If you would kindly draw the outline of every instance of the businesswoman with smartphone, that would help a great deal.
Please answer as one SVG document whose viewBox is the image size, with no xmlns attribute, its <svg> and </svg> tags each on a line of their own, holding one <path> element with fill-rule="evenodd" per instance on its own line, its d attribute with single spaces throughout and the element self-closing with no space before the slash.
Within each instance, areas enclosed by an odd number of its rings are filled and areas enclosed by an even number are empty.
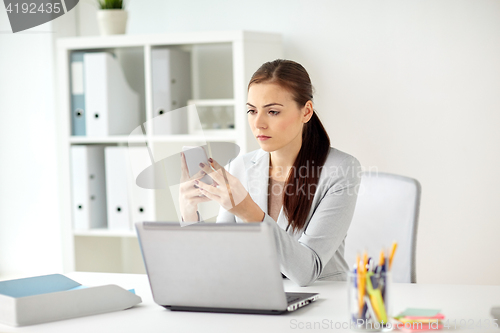
<svg viewBox="0 0 500 333">
<path fill-rule="evenodd" d="M 264 64 L 254 73 L 248 86 L 248 101 L 247 105 L 248 121 L 252 131 L 261 148 L 236 158 L 228 163 L 226 170 L 215 161 L 210 159 L 210 165 L 201 164 L 199 173 L 190 178 L 188 174 L 184 156 L 182 156 L 182 176 L 180 190 L 180 209 L 184 221 L 198 221 L 197 204 L 214 199 L 221 206 L 217 222 L 255 222 L 270 221 L 273 226 L 282 273 L 300 286 L 306 286 L 317 280 L 346 280 L 346 273 L 349 269 L 344 257 L 344 242 L 354 211 L 360 179 L 360 164 L 356 158 L 330 146 L 330 139 L 313 107 L 312 85 L 308 74 L 304 67 L 293 61 L 279 59 Z M 218 186 L 208 185 L 200 180 L 205 174 L 209 175 Z"/>
</svg>

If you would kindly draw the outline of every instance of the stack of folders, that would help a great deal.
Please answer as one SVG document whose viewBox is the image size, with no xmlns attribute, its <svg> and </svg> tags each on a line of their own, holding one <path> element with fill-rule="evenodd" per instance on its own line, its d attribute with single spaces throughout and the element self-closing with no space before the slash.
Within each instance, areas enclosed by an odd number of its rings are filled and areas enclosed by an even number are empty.
<svg viewBox="0 0 500 333">
<path fill-rule="evenodd" d="M 191 97 L 191 60 L 190 53 L 173 48 L 153 48 L 151 52 L 152 80 L 153 98 L 153 131 L 155 135 L 161 135 L 184 134 L 188 133 L 188 120 L 187 109 L 182 109 L 175 112 L 169 112 L 186 106 L 188 101 Z"/>
<path fill-rule="evenodd" d="M 409 332 L 432 331 L 442 329 L 444 325 L 443 326 L 444 315 L 440 313 L 440 310 L 428 309 L 419 309 L 409 308 L 394 317 L 398 322 L 397 327 L 401 330 L 405 332 Z"/>
<path fill-rule="evenodd" d="M 107 226 L 106 205 L 106 189 L 104 153 L 104 146 L 72 146 L 70 153 L 71 157 L 72 207 L 73 222 L 75 230 L 83 230 L 99 228 L 104 228 Z"/>
<path fill-rule="evenodd" d="M 72 211 L 75 230 L 86 230 L 100 228 L 107 228 L 111 230 L 132 230 L 133 222 L 148 221 L 153 221 L 155 217 L 154 192 L 148 189 L 144 189 L 138 186 L 135 180 L 139 172 L 147 167 L 147 153 L 145 147 L 119 147 L 87 146 L 71 146 Z"/>
<path fill-rule="evenodd" d="M 139 105 L 139 95 L 131 89 L 125 77 L 123 70 L 115 56 L 109 52 L 71 52 L 71 113 L 72 135 L 77 136 L 100 137 L 112 135 L 128 135 L 140 124 Z"/>
<path fill-rule="evenodd" d="M 145 169 L 146 165 L 137 167 L 137 164 L 142 164 L 147 163 L 149 159 L 144 158 L 146 148 L 142 147 L 105 147 L 106 173 L 107 214 L 108 218 L 108 229 L 117 230 L 132 230 L 134 222 L 153 221 L 155 217 L 154 192 L 153 190 L 141 188 L 136 183 L 137 176 L 141 169 Z"/>
</svg>

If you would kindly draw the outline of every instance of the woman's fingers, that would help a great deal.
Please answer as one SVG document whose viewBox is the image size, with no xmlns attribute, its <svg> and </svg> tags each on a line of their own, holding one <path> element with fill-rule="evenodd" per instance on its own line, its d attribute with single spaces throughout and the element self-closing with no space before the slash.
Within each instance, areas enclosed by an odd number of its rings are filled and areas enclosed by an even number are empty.
<svg viewBox="0 0 500 333">
<path fill-rule="evenodd" d="M 203 170 L 200 170 L 192 177 L 189 179 L 193 181 L 195 180 L 198 180 L 202 178 L 206 175 L 206 172 Z"/>
<path fill-rule="evenodd" d="M 215 169 L 220 176 L 219 178 L 221 179 L 221 183 L 227 185 L 225 186 L 229 187 L 229 177 L 231 177 L 231 175 L 226 171 L 224 167 L 223 167 L 215 160 L 211 158 L 209 158 L 209 161 L 214 169 Z"/>
<path fill-rule="evenodd" d="M 180 191 L 186 199 L 192 197 L 198 190 L 198 186 L 195 182 L 198 180 L 189 180 L 185 182 L 180 184 Z"/>
<path fill-rule="evenodd" d="M 223 168 L 217 161 L 211 158 L 209 158 L 209 161 L 214 169 L 218 171 L 222 168 Z"/>
<path fill-rule="evenodd" d="M 215 181 L 219 184 L 223 183 L 223 181 L 221 178 L 220 174 L 211 169 L 211 167 L 202 163 L 200 163 L 199 166 L 201 169 Z"/>
<path fill-rule="evenodd" d="M 212 159 L 209 159 L 210 165 L 206 165 L 200 162 L 199 168 L 211 177 L 214 182 L 214 185 L 209 185 L 201 181 L 201 179 L 195 179 L 193 185 L 193 190 L 209 199 L 217 202 L 227 210 L 234 209 L 248 194 L 245 188 L 239 181 L 239 180 L 230 174 L 217 162 Z M 222 186 L 216 186 L 220 184 Z"/>
<path fill-rule="evenodd" d="M 205 202 L 212 201 L 212 199 L 204 195 L 199 195 L 195 197 L 192 200 L 193 202 L 197 204 Z"/>
<path fill-rule="evenodd" d="M 194 184 L 194 180 L 191 185 L 186 185 L 181 191 L 183 198 L 184 201 L 189 203 L 190 204 L 197 204 L 203 202 L 211 201 L 211 199 L 207 198 L 202 191 L 201 192 L 198 186 L 199 185 Z"/>
<path fill-rule="evenodd" d="M 219 203 L 223 207 L 228 210 L 235 206 L 234 201 L 231 194 L 228 190 L 226 186 L 219 187 L 219 188 L 211 186 L 201 182 L 198 182 L 197 185 L 201 194 L 202 193 L 207 197 Z"/>
<path fill-rule="evenodd" d="M 202 192 L 204 194 L 207 192 L 214 194 L 218 196 L 221 196 L 221 192 L 220 188 L 215 187 L 211 185 L 209 185 L 201 181 L 195 181 L 195 186 L 197 186 Z"/>
<path fill-rule="evenodd" d="M 206 188 L 200 187 L 200 193 L 201 193 L 211 200 L 213 200 L 219 203 L 221 203 L 221 197 L 218 195 L 214 193 L 208 191 Z M 213 187 L 209 185 L 208 186 L 208 187 L 213 189 Z M 205 186 L 207 186 L 206 183 Z"/>
<path fill-rule="evenodd" d="M 181 182 L 183 182 L 189 179 L 190 178 L 189 175 L 187 164 L 185 158 L 185 156 L 183 152 L 181 152 Z"/>
<path fill-rule="evenodd" d="M 226 187 L 227 194 L 230 200 L 232 207 L 233 207 L 239 203 L 235 202 L 232 189 L 231 190 L 230 180 L 231 174 L 225 170 L 225 168 L 221 166 L 218 162 L 211 158 L 210 157 L 209 162 L 211 162 L 212 166 L 217 172 L 223 180 Z"/>
<path fill-rule="evenodd" d="M 210 162 L 212 166 L 217 172 L 219 174 L 223 177 L 223 179 L 227 180 L 227 174 L 228 174 L 224 168 L 215 160 L 211 158 L 209 158 L 209 162 Z"/>
</svg>

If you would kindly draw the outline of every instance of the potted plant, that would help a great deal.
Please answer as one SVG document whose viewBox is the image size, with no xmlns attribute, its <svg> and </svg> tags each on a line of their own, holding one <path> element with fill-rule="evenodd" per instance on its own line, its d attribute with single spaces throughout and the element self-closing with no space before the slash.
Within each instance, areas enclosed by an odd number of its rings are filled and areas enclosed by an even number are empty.
<svg viewBox="0 0 500 333">
<path fill-rule="evenodd" d="M 97 17 L 101 34 L 102 35 L 124 34 L 126 30 L 127 16 L 128 18 L 127 12 L 124 8 L 124 4 L 123 0 L 97 0 L 99 7 L 99 9 L 97 13 Z"/>
</svg>

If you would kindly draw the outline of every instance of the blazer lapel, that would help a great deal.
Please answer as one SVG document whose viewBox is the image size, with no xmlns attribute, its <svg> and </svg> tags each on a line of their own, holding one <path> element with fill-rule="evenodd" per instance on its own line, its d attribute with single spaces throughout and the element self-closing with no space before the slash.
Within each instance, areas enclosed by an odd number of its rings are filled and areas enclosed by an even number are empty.
<svg viewBox="0 0 500 333">
<path fill-rule="evenodd" d="M 262 150 L 261 153 L 256 155 L 251 164 L 247 170 L 247 189 L 251 197 L 265 213 L 268 213 L 268 201 L 269 179 L 269 170 L 270 154 Z M 284 214 L 283 208 L 282 206 L 278 218 L 277 223 L 283 230 L 287 230 L 288 222 Z"/>
<path fill-rule="evenodd" d="M 268 203 L 268 193 L 269 171 L 269 153 L 264 151 L 263 150 L 261 154 L 257 154 L 251 162 L 251 164 L 247 170 L 247 176 L 248 174 L 247 183 L 247 189 L 251 197 L 258 205 L 263 211 L 267 213 L 268 209 L 267 205 Z"/>
</svg>

